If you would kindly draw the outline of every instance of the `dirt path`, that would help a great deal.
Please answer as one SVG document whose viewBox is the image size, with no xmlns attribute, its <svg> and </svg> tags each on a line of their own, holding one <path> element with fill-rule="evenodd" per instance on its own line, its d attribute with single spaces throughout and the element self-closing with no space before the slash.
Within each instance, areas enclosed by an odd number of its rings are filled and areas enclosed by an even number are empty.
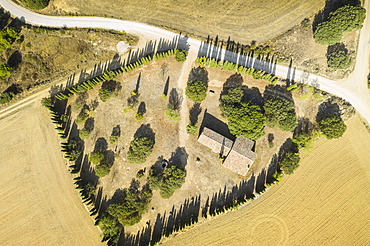
<svg viewBox="0 0 370 246">
<path fill-rule="evenodd" d="M 299 167 L 293 175 L 284 178 L 278 186 L 274 186 L 266 193 L 253 203 L 227 215 L 222 215 L 212 221 L 206 222 L 164 241 L 163 245 L 302 245 L 370 245 L 370 195 L 368 191 L 370 187 L 370 153 L 364 150 L 370 149 L 370 136 L 363 125 L 359 117 L 356 116 L 347 122 L 348 130 L 340 140 L 321 140 L 317 142 L 314 150 L 309 154 L 304 155 Z"/>
<path fill-rule="evenodd" d="M 0 170 L 0 185 L 3 196 L 0 200 L 0 220 L 2 224 L 0 228 L 0 245 L 100 245 L 100 233 L 98 228 L 94 226 L 94 222 L 83 205 L 79 196 L 72 183 L 61 156 L 56 133 L 46 110 L 40 105 L 40 100 L 28 104 L 12 114 L 0 120 L 0 134 L 2 138 L 0 145 L 0 158 L 7 161 L 2 163 Z"/>
</svg>

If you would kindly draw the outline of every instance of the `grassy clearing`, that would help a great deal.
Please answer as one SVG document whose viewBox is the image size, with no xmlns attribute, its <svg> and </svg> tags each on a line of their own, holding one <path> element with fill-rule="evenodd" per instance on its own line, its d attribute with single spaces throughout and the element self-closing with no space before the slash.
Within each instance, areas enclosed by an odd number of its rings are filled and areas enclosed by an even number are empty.
<svg viewBox="0 0 370 246">
<path fill-rule="evenodd" d="M 254 40 L 258 42 L 264 42 L 271 38 L 288 30 L 299 23 L 306 17 L 312 15 L 324 7 L 325 0 L 311 0 L 302 2 L 298 0 L 287 1 L 279 0 L 263 1 L 251 0 L 245 1 L 241 0 L 211 1 L 207 0 L 193 1 L 185 1 L 161 0 L 147 1 L 144 5 L 140 2 L 128 1 L 119 1 L 109 0 L 104 2 L 96 0 L 89 1 L 83 0 L 76 1 L 72 0 L 56 0 L 51 2 L 47 8 L 41 12 L 56 15 L 91 15 L 111 17 L 134 21 L 142 22 L 175 30 L 206 38 L 209 34 L 212 38 L 217 36 L 221 39 L 226 40 L 230 37 L 231 39 L 244 43 L 249 43 Z"/>
<path fill-rule="evenodd" d="M 340 140 L 321 140 L 316 143 L 315 148 L 310 154 L 304 155 L 299 169 L 292 175 L 283 179 L 279 186 L 275 186 L 267 193 L 254 203 L 228 215 L 220 217 L 179 235 L 165 242 L 164 245 L 223 245 L 227 244 L 238 245 L 242 244 L 251 245 L 274 245 L 278 244 L 291 245 L 312 245 L 325 243 L 339 245 L 366 245 L 370 243 L 370 237 L 367 232 L 370 228 L 370 208 L 369 204 L 370 196 L 366 191 L 370 188 L 369 181 L 369 169 L 368 162 L 370 155 L 366 150 L 370 148 L 370 137 L 358 116 L 356 116 L 347 122 L 348 130 Z"/>
</svg>

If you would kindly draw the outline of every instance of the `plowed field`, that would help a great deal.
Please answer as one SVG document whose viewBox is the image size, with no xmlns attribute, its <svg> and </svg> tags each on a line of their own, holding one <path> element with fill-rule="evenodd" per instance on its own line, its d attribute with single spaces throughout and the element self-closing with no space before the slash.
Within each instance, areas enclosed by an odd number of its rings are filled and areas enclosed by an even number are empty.
<svg viewBox="0 0 370 246">
<path fill-rule="evenodd" d="M 316 143 L 315 148 L 309 155 L 304 155 L 300 165 L 293 175 L 284 178 L 280 185 L 272 187 L 267 193 L 251 204 L 239 210 L 207 222 L 167 240 L 163 245 L 370 245 L 370 196 L 369 192 L 370 186 L 370 136 L 363 125 L 359 118 L 356 116 L 347 122 L 348 130 L 340 140 L 321 140 Z"/>
</svg>

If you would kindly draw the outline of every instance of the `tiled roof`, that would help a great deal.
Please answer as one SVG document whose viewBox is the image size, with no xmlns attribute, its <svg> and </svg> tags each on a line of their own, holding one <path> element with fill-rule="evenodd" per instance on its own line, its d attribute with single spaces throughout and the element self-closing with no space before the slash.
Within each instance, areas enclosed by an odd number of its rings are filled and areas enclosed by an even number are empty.
<svg viewBox="0 0 370 246">
<path fill-rule="evenodd" d="M 233 141 L 210 129 L 206 127 L 204 127 L 203 131 L 199 138 L 198 137 L 198 142 L 199 142 L 208 147 L 212 149 L 213 152 L 223 154 L 221 155 L 227 156 L 229 153 L 233 145 Z"/>
</svg>

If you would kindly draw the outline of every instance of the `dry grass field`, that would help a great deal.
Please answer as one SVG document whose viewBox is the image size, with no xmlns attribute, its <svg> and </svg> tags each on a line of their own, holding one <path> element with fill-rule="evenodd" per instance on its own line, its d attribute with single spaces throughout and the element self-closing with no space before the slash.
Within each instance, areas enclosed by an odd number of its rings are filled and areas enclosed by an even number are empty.
<svg viewBox="0 0 370 246">
<path fill-rule="evenodd" d="M 82 203 L 78 193 L 77 193 L 69 176 L 61 155 L 54 126 L 50 121 L 47 110 L 40 105 L 40 99 L 37 102 L 23 108 L 17 112 L 0 120 L 0 157 L 2 161 L 0 169 L 0 192 L 2 196 L 0 200 L 0 245 L 100 245 L 100 232 L 89 215 Z"/>
<path fill-rule="evenodd" d="M 288 30 L 298 24 L 305 18 L 314 14 L 324 7 L 326 1 L 322 0 L 311 0 L 307 1 L 293 0 L 238 0 L 212 1 L 208 0 L 192 1 L 162 0 L 155 0 L 142 2 L 128 1 L 117 1 L 81 0 L 77 1 L 73 0 L 53 0 L 49 5 L 42 13 L 58 15 L 76 14 L 85 15 L 93 15 L 120 18 L 126 20 L 142 22 L 153 25 L 165 27 L 205 38 L 209 35 L 212 37 L 218 36 L 220 40 L 226 40 L 230 37 L 233 40 L 246 44 L 254 40 L 260 44 Z"/>
<path fill-rule="evenodd" d="M 370 241 L 370 205 L 369 185 L 370 173 L 369 165 L 370 155 L 370 136 L 363 125 L 359 117 L 355 116 L 347 122 L 348 130 L 340 140 L 321 140 L 316 143 L 315 148 L 309 155 L 305 154 L 299 167 L 292 176 L 285 177 L 279 186 L 274 186 L 265 194 L 253 203 L 227 215 L 222 215 L 213 220 L 204 223 L 163 242 L 163 245 L 369 245 Z"/>
</svg>

